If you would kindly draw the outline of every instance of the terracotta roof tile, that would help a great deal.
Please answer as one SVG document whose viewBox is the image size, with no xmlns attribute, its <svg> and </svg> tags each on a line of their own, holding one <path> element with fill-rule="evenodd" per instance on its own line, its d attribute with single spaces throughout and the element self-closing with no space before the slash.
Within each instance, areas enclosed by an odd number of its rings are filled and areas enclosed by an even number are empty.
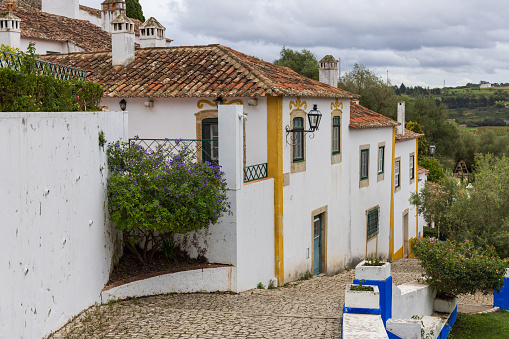
<svg viewBox="0 0 509 339">
<path fill-rule="evenodd" d="M 397 133 L 395 138 L 396 140 L 396 142 L 405 141 L 419 138 L 424 136 L 424 134 L 422 134 L 416 133 L 405 128 L 405 134 L 403 135 Z"/>
<path fill-rule="evenodd" d="M 401 124 L 381 114 L 377 113 L 362 106 L 352 101 L 350 105 L 350 122 L 349 127 L 355 129 L 375 128 L 386 127 L 391 127 L 396 126 Z"/>
<path fill-rule="evenodd" d="M 135 60 L 125 67 L 114 68 L 111 63 L 111 53 L 78 53 L 43 56 L 47 60 L 80 68 L 87 71 L 87 79 L 102 84 L 106 97 L 145 97 L 149 95 L 156 97 L 242 97 L 258 95 L 263 96 L 298 96 L 344 98 L 352 98 L 357 97 L 346 91 L 321 83 L 298 74 L 289 68 L 277 66 L 262 60 L 220 45 L 174 47 L 137 49 Z M 158 90 L 154 90 L 157 85 Z"/>
<path fill-rule="evenodd" d="M 94 52 L 107 50 L 111 50 L 111 39 L 109 34 L 101 30 L 101 28 L 85 20 L 71 19 L 66 17 L 45 13 L 32 8 L 16 6 L 13 10 L 14 14 L 21 19 L 21 37 L 29 39 L 40 39 L 53 40 L 65 42 L 70 42 L 89 52 Z M 0 3 L 0 11 L 7 11 L 6 6 Z"/>
<path fill-rule="evenodd" d="M 429 174 L 429 170 L 428 170 L 425 168 L 421 166 L 418 166 L 418 174 L 420 174 L 425 173 L 426 175 Z"/>
</svg>

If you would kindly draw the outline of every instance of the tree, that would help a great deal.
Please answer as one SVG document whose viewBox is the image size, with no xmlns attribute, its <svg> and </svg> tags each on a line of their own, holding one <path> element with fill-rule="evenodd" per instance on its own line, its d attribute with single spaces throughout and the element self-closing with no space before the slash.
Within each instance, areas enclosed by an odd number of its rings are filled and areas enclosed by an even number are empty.
<svg viewBox="0 0 509 339">
<path fill-rule="evenodd" d="M 141 5 L 138 0 L 126 0 L 126 16 L 133 19 L 136 19 L 142 22 L 145 22 L 145 19 Z"/>
<path fill-rule="evenodd" d="M 345 73 L 339 80 L 338 87 L 350 92 L 360 95 L 360 104 L 365 107 L 396 120 L 397 102 L 398 100 L 393 88 L 390 84 L 385 83 L 372 71 L 368 69 L 363 65 L 355 64 L 353 69 L 349 72 Z"/>
<path fill-rule="evenodd" d="M 302 75 L 315 80 L 319 80 L 319 73 L 318 62 L 315 55 L 308 50 L 304 49 L 300 52 L 287 48 L 283 46 L 280 52 L 280 58 L 273 62 L 275 65 L 287 67 Z"/>
</svg>

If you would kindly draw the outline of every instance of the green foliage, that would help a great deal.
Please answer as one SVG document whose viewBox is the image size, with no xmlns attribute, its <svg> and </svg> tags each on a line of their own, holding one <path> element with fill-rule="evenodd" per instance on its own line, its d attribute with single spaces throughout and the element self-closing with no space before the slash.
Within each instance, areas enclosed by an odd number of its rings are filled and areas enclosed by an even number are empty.
<svg viewBox="0 0 509 339">
<path fill-rule="evenodd" d="M 425 136 L 424 136 L 418 139 L 418 153 L 419 159 L 428 154 L 429 152 L 429 144 Z M 405 128 L 416 133 L 423 134 L 424 132 L 421 126 L 416 122 L 408 121 L 406 124 Z"/>
<path fill-rule="evenodd" d="M 414 192 L 411 193 L 410 202 L 412 204 L 418 206 L 419 212 L 425 219 L 427 223 L 435 223 L 435 226 L 441 234 L 449 234 L 451 230 L 450 229 L 449 209 L 457 197 L 459 196 L 460 190 L 457 180 L 448 175 L 442 178 L 439 183 L 436 183 L 428 181 L 423 189 L 417 194 Z"/>
<path fill-rule="evenodd" d="M 359 282 L 359 285 L 352 285 L 350 286 L 350 290 L 355 291 L 374 291 L 374 288 L 371 286 L 365 286 L 366 281 L 367 280 L 363 279 Z"/>
<path fill-rule="evenodd" d="M 98 138 L 99 146 L 103 149 L 107 141 L 105 137 L 104 131 L 102 130 L 101 129 L 98 133 Z"/>
<path fill-rule="evenodd" d="M 386 263 L 385 262 L 378 258 L 367 257 L 363 266 L 382 266 Z"/>
<path fill-rule="evenodd" d="M 427 238 L 433 237 L 434 238 L 438 238 L 438 230 L 437 228 L 433 228 L 428 226 L 423 226 L 423 236 Z"/>
<path fill-rule="evenodd" d="M 257 285 L 257 289 L 265 289 L 265 287 L 260 281 Z"/>
<path fill-rule="evenodd" d="M 126 16 L 130 18 L 136 19 L 142 22 L 142 23 L 145 22 L 145 19 L 141 5 L 138 0 L 126 0 Z"/>
<path fill-rule="evenodd" d="M 287 67 L 302 75 L 315 80 L 319 80 L 319 71 L 318 62 L 315 55 L 308 50 L 304 49 L 300 52 L 287 48 L 284 45 L 280 53 L 280 58 L 273 62 L 275 65 Z"/>
<path fill-rule="evenodd" d="M 440 182 L 444 177 L 444 172 L 442 168 L 438 159 L 431 157 L 426 157 L 424 156 L 419 158 L 419 166 L 421 166 L 428 170 L 429 172 L 427 179 L 428 181 L 436 183 Z"/>
<path fill-rule="evenodd" d="M 486 155 L 477 154 L 475 164 L 475 181 L 472 188 L 462 190 L 451 205 L 447 215 L 448 229 L 450 236 L 458 241 L 470 240 L 477 246 L 493 246 L 501 257 L 509 257 L 509 158 L 504 156 L 497 158 L 490 154 Z"/>
<path fill-rule="evenodd" d="M 0 111 L 7 112 L 36 112 L 40 111 L 51 112 L 97 110 L 103 95 L 103 90 L 101 86 L 91 82 L 80 80 L 57 80 L 53 76 L 47 75 L 39 74 L 34 66 L 36 57 L 34 44 L 31 42 L 26 53 L 20 53 L 22 61 L 21 72 L 8 68 L 0 68 Z"/>
<path fill-rule="evenodd" d="M 276 288 L 275 284 L 275 280 L 271 279 L 269 282 L 268 287 L 267 285 L 267 289 L 274 289 Z"/>
<path fill-rule="evenodd" d="M 10 46 L 3 44 L 0 45 L 0 50 L 16 54 L 19 54 L 21 52 L 19 48 L 14 48 Z"/>
<path fill-rule="evenodd" d="M 438 294 L 453 296 L 460 294 L 473 294 L 478 291 L 482 291 L 486 294 L 492 290 L 499 291 L 504 283 L 505 270 L 509 262 L 503 260 L 498 257 L 494 249 L 489 247 L 485 249 L 479 248 L 469 241 L 461 242 L 446 241 L 442 242 L 432 238 L 424 238 L 420 240 L 414 239 L 411 243 L 411 247 L 412 251 L 420 260 L 421 265 L 426 272 L 424 276 L 428 284 L 437 289 Z"/>
<path fill-rule="evenodd" d="M 364 65 L 355 64 L 353 70 L 344 74 L 339 80 L 338 87 L 352 93 L 360 95 L 360 104 L 365 107 L 379 113 L 389 117 L 393 119 L 397 119 L 396 115 L 398 99 L 392 87 L 384 82 L 374 71 L 367 69 Z"/>
<path fill-rule="evenodd" d="M 107 185 L 108 193 L 108 208 L 111 220 L 118 229 L 123 231 L 125 244 L 142 262 L 150 261 L 164 240 L 170 238 L 176 233 L 182 234 L 193 231 L 198 231 L 218 222 L 219 218 L 225 213 L 230 213 L 230 207 L 226 195 L 227 190 L 225 181 L 218 165 L 207 162 L 195 162 L 192 154 L 183 147 L 179 149 L 177 154 L 171 158 L 167 158 L 165 149 L 160 147 L 153 151 L 144 149 L 142 146 L 118 141 L 108 145 L 108 166 L 111 172 Z M 140 240 L 144 247 L 139 251 Z"/>
<path fill-rule="evenodd" d="M 300 279 L 299 277 L 299 281 L 302 281 L 311 279 L 313 277 L 313 273 L 312 273 L 308 270 Z"/>
</svg>

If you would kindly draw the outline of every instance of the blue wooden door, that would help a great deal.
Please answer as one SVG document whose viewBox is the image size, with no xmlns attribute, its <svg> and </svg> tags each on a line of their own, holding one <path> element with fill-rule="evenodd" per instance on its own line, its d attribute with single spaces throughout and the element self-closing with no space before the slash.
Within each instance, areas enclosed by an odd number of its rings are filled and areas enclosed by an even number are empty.
<svg viewBox="0 0 509 339">
<path fill-rule="evenodd" d="M 314 237 L 313 264 L 313 274 L 317 275 L 321 273 L 321 216 L 319 215 L 314 217 Z"/>
</svg>

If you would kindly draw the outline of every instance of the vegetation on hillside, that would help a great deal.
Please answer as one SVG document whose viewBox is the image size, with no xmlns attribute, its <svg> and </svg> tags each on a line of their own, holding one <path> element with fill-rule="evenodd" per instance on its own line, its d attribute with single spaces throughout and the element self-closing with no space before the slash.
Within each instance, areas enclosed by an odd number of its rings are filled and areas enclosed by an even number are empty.
<svg viewBox="0 0 509 339">
<path fill-rule="evenodd" d="M 130 18 L 136 19 L 142 22 L 142 23 L 145 22 L 145 19 L 141 5 L 138 0 L 126 0 L 126 16 Z"/>
</svg>

